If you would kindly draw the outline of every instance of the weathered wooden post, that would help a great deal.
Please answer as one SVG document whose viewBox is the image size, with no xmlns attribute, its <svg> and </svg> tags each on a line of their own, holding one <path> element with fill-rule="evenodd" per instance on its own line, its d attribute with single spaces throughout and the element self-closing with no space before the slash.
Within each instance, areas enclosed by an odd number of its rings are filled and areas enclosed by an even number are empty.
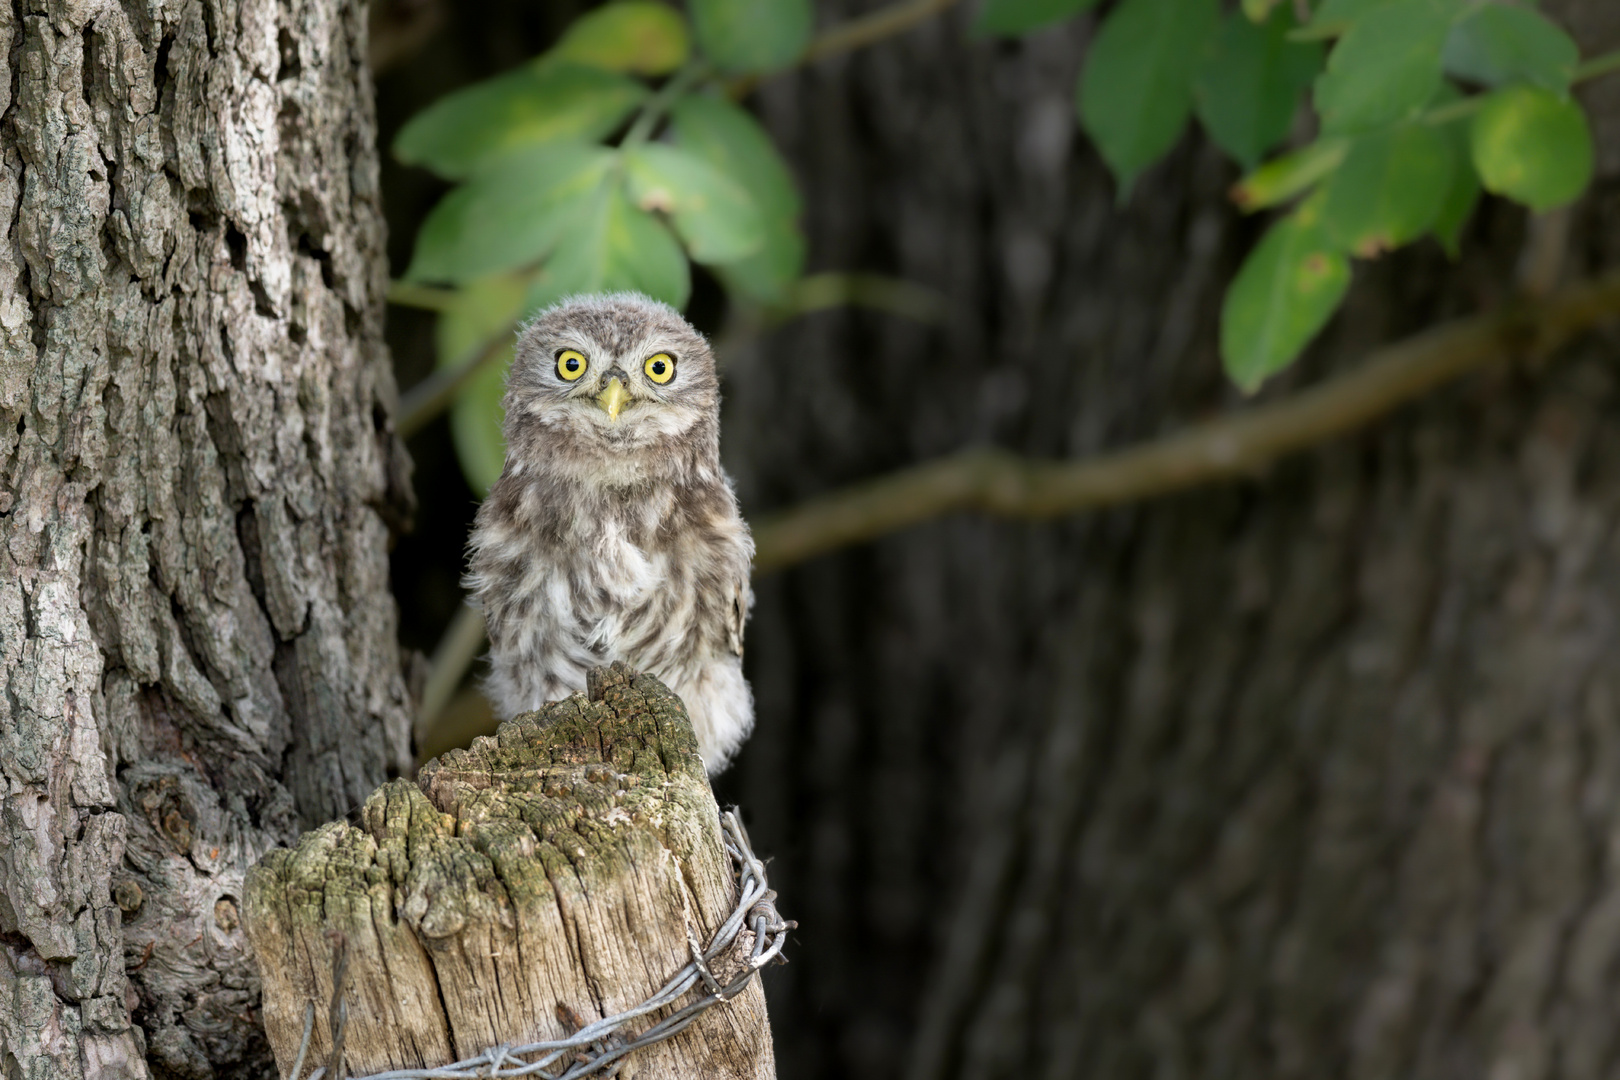
<svg viewBox="0 0 1620 1080">
<path fill-rule="evenodd" d="M 343 1071 L 352 1076 L 396 1069 L 438 1068 L 496 1047 L 564 1039 L 579 1027 L 642 1005 L 722 930 L 739 903 L 733 863 L 684 707 L 657 679 L 618 666 L 591 674 L 590 691 L 502 725 L 497 735 L 429 763 L 415 781 L 393 780 L 367 800 L 360 824 L 331 823 L 304 836 L 295 850 L 274 850 L 249 874 L 245 924 L 263 976 L 265 1024 L 284 1078 L 289 1077 L 312 1004 L 314 1021 L 305 1075 L 331 1057 L 334 950 L 344 950 Z M 774 1059 L 763 994 L 756 977 L 732 999 L 707 1010 L 672 1038 L 636 1049 L 619 1060 L 619 1077 L 774 1078 Z M 631 1039 L 673 1010 L 739 981 L 756 949 L 753 929 L 749 918 L 733 944 L 709 961 L 678 1000 L 625 1027 L 616 1038 Z M 544 1070 L 552 1077 L 616 1043 L 606 1037 Z"/>
</svg>

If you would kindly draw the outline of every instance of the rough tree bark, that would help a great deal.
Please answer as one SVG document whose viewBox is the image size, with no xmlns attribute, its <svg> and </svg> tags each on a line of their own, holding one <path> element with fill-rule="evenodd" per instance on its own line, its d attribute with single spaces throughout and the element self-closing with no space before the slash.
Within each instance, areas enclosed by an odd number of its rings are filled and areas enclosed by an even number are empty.
<svg viewBox="0 0 1620 1080">
<path fill-rule="evenodd" d="M 1620 396 L 1613 334 L 1585 341 L 1542 370 L 1498 369 L 1246 484 L 1061 523 L 940 522 L 761 581 L 748 650 L 761 724 L 720 793 L 747 806 L 778 885 L 806 926 L 804 946 L 768 985 L 784 1077 L 1613 1076 L 1620 1054 L 1612 1007 L 1620 988 L 1620 680 Z M 1073 123 L 1073 87 L 1090 29 L 1077 25 L 1006 44 L 973 40 L 967 4 L 946 19 L 856 56 L 764 86 L 760 106 L 797 163 L 817 268 L 886 270 L 936 287 L 950 300 L 951 320 L 934 329 L 858 313 L 823 315 L 768 340 L 729 368 L 725 449 L 750 514 L 978 441 L 1054 458 L 1118 447 L 1242 403 L 1223 383 L 1214 349 L 1220 293 L 1259 231 L 1223 198 L 1235 174 L 1196 136 L 1140 182 L 1125 208 Z M 1347 310 L 1280 394 L 1438 319 L 1490 307 L 1510 290 L 1526 233 L 1521 213 L 1489 203 L 1455 265 L 1428 244 L 1361 270 Z M 1574 214 L 1565 278 L 1620 264 L 1620 97 L 1612 80 L 1582 93 L 1597 112 L 1603 178 Z M 1543 4 L 1594 53 L 1620 46 L 1620 10 L 1607 0 Z M 827 2 L 817 9 L 826 22 L 876 4 Z"/>
<path fill-rule="evenodd" d="M 243 872 L 256 857 L 307 825 L 346 814 L 391 773 L 409 766 L 408 705 L 387 581 L 388 530 L 409 510 L 408 464 L 389 424 L 396 393 L 380 330 L 385 270 L 362 5 L 351 0 L 14 0 L 0 16 L 0 679 L 0 1061 L 8 1075 L 35 1078 L 262 1075 L 268 1063 L 239 913 Z"/>
<path fill-rule="evenodd" d="M 502 724 L 498 734 L 428 763 L 415 781 L 396 778 L 367 800 L 360 827 L 335 822 L 306 835 L 294 850 L 273 851 L 249 876 L 244 919 L 263 977 L 266 1026 L 283 1076 L 289 1076 L 301 1043 L 306 1009 L 316 1007 L 307 1068 L 330 1061 L 334 950 L 341 941 L 346 958 L 344 1057 L 347 1075 L 439 1066 L 478 1055 L 491 1047 L 565 1038 L 584 1025 L 639 1006 L 691 960 L 689 934 L 707 944 L 739 900 L 734 874 L 694 734 L 681 702 L 654 678 L 616 665 L 591 673 L 589 692 Z M 619 1063 L 620 1075 L 648 1080 L 775 1080 L 772 1046 L 760 982 L 755 978 L 731 1001 L 711 1008 L 671 1039 L 636 1049 Z M 745 971 L 755 935 L 747 930 L 710 967 L 722 987 Z M 667 1013 L 634 1022 L 623 1034 L 631 1039 Z"/>
</svg>

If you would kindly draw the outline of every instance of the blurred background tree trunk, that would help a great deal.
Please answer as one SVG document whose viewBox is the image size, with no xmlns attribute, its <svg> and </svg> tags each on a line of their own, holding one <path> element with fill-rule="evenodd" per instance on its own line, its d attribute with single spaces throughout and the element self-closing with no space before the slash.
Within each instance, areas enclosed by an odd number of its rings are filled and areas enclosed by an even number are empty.
<svg viewBox="0 0 1620 1080">
<path fill-rule="evenodd" d="M 0 681 L 0 1059 L 8 1076 L 38 1078 L 263 1076 L 270 1064 L 240 918 L 242 873 L 261 853 L 311 825 L 346 814 L 388 776 L 410 767 L 409 706 L 387 576 L 388 536 L 410 510 L 409 464 L 390 424 L 397 393 L 382 334 L 385 270 L 363 8 L 343 0 L 65 4 L 23 0 L 0 18 Z"/>
<path fill-rule="evenodd" d="M 760 726 L 717 793 L 740 804 L 801 934 L 790 966 L 768 973 L 767 989 L 783 1077 L 1592 1076 L 1612 1073 L 1619 1055 L 1612 1003 L 1620 989 L 1620 393 L 1610 333 L 1549 362 L 1497 368 L 1245 483 L 1052 524 L 946 520 L 762 580 L 747 649 Z M 819 314 L 727 356 L 724 453 L 753 517 L 839 485 L 977 443 L 1048 457 L 1075 457 L 1149 438 L 1245 404 L 1221 375 L 1216 348 L 1220 295 L 1264 223 L 1240 217 L 1225 196 L 1235 172 L 1192 136 L 1123 203 L 1074 123 L 1073 93 L 1089 22 L 1005 44 L 972 39 L 968 3 L 905 37 L 764 85 L 754 102 L 793 160 L 807 198 L 812 269 L 885 272 L 938 290 L 951 315 L 934 327 L 858 312 Z M 1620 86 L 1591 85 L 1603 179 L 1573 213 L 1533 224 L 1510 206 L 1487 204 L 1454 263 L 1429 242 L 1360 270 L 1348 305 L 1303 366 L 1262 395 L 1279 398 L 1435 321 L 1498 306 L 1516 290 L 1620 265 Z M 384 135 L 441 92 L 529 57 L 549 43 L 576 9 L 511 2 L 463 15 L 447 6 L 443 32 L 379 81 Z M 470 504 L 440 423 L 414 441 L 428 521 L 394 560 L 408 642 L 428 648 L 453 609 Z M 417 221 L 440 190 L 424 175 L 384 165 L 395 267 L 403 265 Z M 1546 4 L 1592 54 L 1620 46 L 1620 12 L 1607 0 Z M 402 311 L 389 330 L 407 384 L 432 364 L 427 317 Z M 693 318 L 718 331 L 718 297 L 699 285 Z M 822 0 L 823 27 L 878 3 Z"/>
</svg>

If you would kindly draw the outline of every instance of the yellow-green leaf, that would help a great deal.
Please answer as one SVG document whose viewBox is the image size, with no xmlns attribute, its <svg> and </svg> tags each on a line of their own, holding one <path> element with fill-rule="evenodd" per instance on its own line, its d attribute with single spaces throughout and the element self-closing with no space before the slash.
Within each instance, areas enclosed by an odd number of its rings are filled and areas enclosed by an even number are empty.
<svg viewBox="0 0 1620 1080">
<path fill-rule="evenodd" d="M 574 215 L 558 239 L 553 257 L 547 262 L 531 293 L 530 306 L 538 305 L 547 296 L 578 292 L 637 291 L 683 309 L 691 291 L 688 262 L 676 240 L 658 218 L 633 206 L 621 184 L 604 185 L 581 211 Z"/>
<path fill-rule="evenodd" d="M 451 406 L 449 416 L 452 439 L 459 462 L 470 487 L 482 498 L 500 474 L 504 462 L 503 413 L 501 402 L 507 373 L 514 353 L 510 341 L 466 383 Z M 527 281 L 520 275 L 504 275 L 479 280 L 458 291 L 452 303 L 437 319 L 435 330 L 439 369 L 449 369 L 463 362 L 495 334 L 510 326 L 523 310 Z"/>
<path fill-rule="evenodd" d="M 413 260 L 405 276 L 408 280 L 463 282 L 492 273 L 533 264 L 545 256 L 582 205 L 606 182 L 615 152 L 598 146 L 564 143 L 531 150 L 511 158 L 452 191 L 434 207 L 418 232 Z"/>
<path fill-rule="evenodd" d="M 680 146 L 647 143 L 626 152 L 626 171 L 631 199 L 640 210 L 667 214 L 695 262 L 725 263 L 757 252 L 765 239 L 760 215 L 749 193 L 739 184 Z"/>
<path fill-rule="evenodd" d="M 726 99 L 704 95 L 691 95 L 678 102 L 671 112 L 672 131 L 677 144 L 743 186 L 760 212 L 763 242 L 757 252 L 727 263 L 718 269 L 728 288 L 763 302 L 779 301 L 785 288 L 801 275 L 806 245 L 798 224 L 802 204 L 793 176 L 769 135 L 748 112 Z"/>
<path fill-rule="evenodd" d="M 616 0 L 576 18 L 552 51 L 551 56 L 609 70 L 652 76 L 668 74 L 685 64 L 690 51 L 690 38 L 685 20 L 679 12 L 658 0 Z"/>
<path fill-rule="evenodd" d="M 1517 200 L 1539 213 L 1571 202 L 1580 196 L 1591 181 L 1594 166 L 1593 143 L 1586 116 L 1577 102 L 1527 84 L 1515 84 L 1493 92 L 1473 119 L 1470 135 L 1472 158 L 1485 190 Z"/>
<path fill-rule="evenodd" d="M 1441 49 L 1457 12 L 1449 0 L 1394 0 L 1357 18 L 1329 54 L 1326 72 L 1317 80 L 1314 99 L 1325 133 L 1348 133 L 1367 130 L 1411 118 L 1431 100 L 1442 83 Z"/>
<path fill-rule="evenodd" d="M 1418 122 L 1372 133 L 1356 138 L 1344 162 L 1323 187 L 1319 226 L 1328 241 L 1365 259 L 1402 245 L 1425 233 L 1436 220 L 1451 184 L 1456 149 L 1444 131 Z"/>
<path fill-rule="evenodd" d="M 1231 193 L 1233 200 L 1243 211 L 1250 212 L 1280 204 L 1294 198 L 1311 188 L 1341 166 L 1349 151 L 1350 141 L 1343 138 L 1330 138 L 1319 140 L 1299 150 L 1281 156 L 1259 167 L 1236 184 Z"/>
<path fill-rule="evenodd" d="M 707 58 L 724 71 L 739 73 L 765 73 L 785 67 L 801 55 L 808 44 L 814 20 L 811 0 L 688 0 L 697 40 Z"/>
<path fill-rule="evenodd" d="M 1308 204 L 1298 213 L 1274 225 L 1245 262 L 1227 293 L 1222 310 L 1221 346 L 1224 365 L 1230 377 L 1245 391 L 1253 392 L 1268 377 L 1290 365 L 1326 323 L 1341 302 L 1350 282 L 1349 263 L 1313 224 Z"/>
<path fill-rule="evenodd" d="M 647 95 L 646 89 L 634 80 L 589 66 L 566 62 L 527 66 L 446 95 L 407 122 L 394 141 L 394 153 L 403 163 L 421 165 L 449 179 L 461 179 L 483 170 L 515 152 L 564 141 L 593 142 L 614 130 Z"/>
</svg>

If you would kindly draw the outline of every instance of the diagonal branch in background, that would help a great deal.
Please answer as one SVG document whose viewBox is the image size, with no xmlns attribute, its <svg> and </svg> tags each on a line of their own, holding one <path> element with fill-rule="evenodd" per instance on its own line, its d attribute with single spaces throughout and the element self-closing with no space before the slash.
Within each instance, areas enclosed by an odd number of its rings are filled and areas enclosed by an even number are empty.
<svg viewBox="0 0 1620 1080">
<path fill-rule="evenodd" d="M 816 36 L 799 59 L 788 67 L 769 76 L 749 75 L 736 78 L 725 84 L 726 93 L 733 99 L 741 99 L 756 89 L 763 78 L 774 77 L 830 57 L 858 50 L 907 31 L 956 5 L 960 0 L 900 0 L 894 3 L 836 25 Z"/>
<path fill-rule="evenodd" d="M 511 342 L 519 324 L 514 321 L 472 349 L 467 356 L 448 367 L 439 369 L 401 396 L 395 430 L 400 439 L 407 439 L 449 407 L 466 383 Z"/>
<path fill-rule="evenodd" d="M 1619 272 L 1535 300 L 1520 302 L 1501 312 L 1449 323 L 1377 351 L 1356 368 L 1287 399 L 1200 424 L 1138 446 L 1074 462 L 1036 461 L 993 449 L 970 450 L 821 496 L 754 522 L 756 577 L 953 512 L 974 511 L 1001 517 L 1039 519 L 1137 501 L 1248 473 L 1281 457 L 1347 433 L 1482 365 L 1520 355 L 1546 355 L 1590 327 L 1620 314 Z"/>
<path fill-rule="evenodd" d="M 906 31 L 954 6 L 959 0 L 903 0 L 837 25 L 817 36 L 807 48 L 802 63 L 814 63 L 828 57 L 857 50 Z"/>
<path fill-rule="evenodd" d="M 1500 313 L 1455 321 L 1377 351 L 1354 369 L 1289 398 L 1201 424 L 1137 446 L 1073 462 L 1039 462 L 991 449 L 972 450 L 833 492 L 753 522 L 756 577 L 951 513 L 974 511 L 1009 518 L 1040 519 L 1140 501 L 1247 474 L 1290 453 L 1306 450 L 1365 425 L 1484 364 L 1521 355 L 1545 356 L 1597 324 L 1620 316 L 1620 271 L 1534 300 L 1524 300 Z M 441 645 L 432 678 L 451 689 L 459 683 L 478 646 L 470 651 Z M 468 609 L 445 639 L 474 640 L 477 614 Z M 432 734 L 440 708 L 419 718 L 419 740 Z"/>
</svg>

